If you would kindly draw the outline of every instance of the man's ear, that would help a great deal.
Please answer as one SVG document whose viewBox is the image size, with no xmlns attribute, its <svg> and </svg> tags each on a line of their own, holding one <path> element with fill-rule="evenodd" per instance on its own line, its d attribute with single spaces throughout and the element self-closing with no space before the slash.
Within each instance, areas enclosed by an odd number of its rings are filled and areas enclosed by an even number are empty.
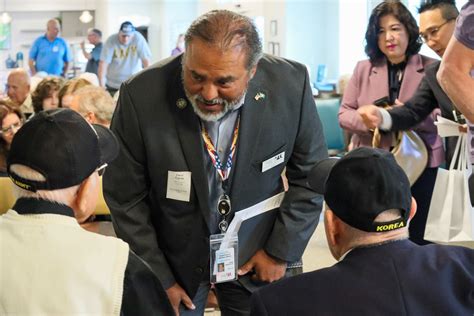
<svg viewBox="0 0 474 316">
<path fill-rule="evenodd" d="M 415 216 L 417 209 L 417 204 L 416 200 L 412 197 L 411 201 L 411 205 L 409 219 L 410 220 Z"/>
<path fill-rule="evenodd" d="M 345 227 L 343 222 L 336 216 L 332 210 L 328 209 L 324 213 L 325 219 L 325 226 L 326 236 L 330 252 L 336 260 L 339 260 L 343 253 L 344 248 L 344 240 L 343 240 L 345 233 L 344 231 Z"/>
<path fill-rule="evenodd" d="M 73 208 L 74 210 L 75 216 L 78 222 L 81 223 L 91 216 L 95 210 L 99 193 L 99 175 L 95 172 L 92 174 L 82 182 L 78 190 L 74 204 Z"/>
<path fill-rule="evenodd" d="M 327 209 L 324 214 L 326 235 L 330 247 L 338 244 L 339 237 L 340 233 L 340 226 L 338 222 L 338 219 L 332 211 L 333 210 Z"/>
<path fill-rule="evenodd" d="M 254 76 L 256 72 L 257 67 L 256 65 L 252 67 L 249 72 L 249 79 L 252 79 Z"/>
<path fill-rule="evenodd" d="M 95 124 L 96 122 L 95 114 L 92 112 L 87 112 L 84 116 L 85 119 L 91 124 Z"/>
</svg>

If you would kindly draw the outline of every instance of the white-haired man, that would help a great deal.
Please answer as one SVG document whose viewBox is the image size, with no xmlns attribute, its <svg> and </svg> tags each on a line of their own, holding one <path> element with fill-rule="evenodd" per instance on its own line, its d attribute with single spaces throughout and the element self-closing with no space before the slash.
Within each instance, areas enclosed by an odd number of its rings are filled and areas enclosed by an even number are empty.
<svg viewBox="0 0 474 316">
<path fill-rule="evenodd" d="M 0 217 L 0 253 L 9 255 L 2 256 L 0 267 L 0 281 L 4 290 L 0 295 L 1 313 L 9 315 L 35 315 L 39 314 L 58 315 L 157 315 L 172 315 L 172 310 L 162 286 L 146 264 L 129 249 L 128 245 L 119 239 L 99 235 L 83 230 L 77 223 L 91 215 L 97 201 L 100 176 L 106 165 L 118 155 L 119 145 L 111 131 L 99 125 L 91 126 L 77 113 L 67 108 L 40 112 L 26 123 L 13 140 L 7 164 L 9 177 L 13 181 L 18 198 L 12 209 Z"/>
<path fill-rule="evenodd" d="M 28 73 L 24 68 L 18 68 L 11 71 L 8 76 L 7 81 L 7 88 L 8 86 L 7 94 L 9 98 L 15 105 L 19 106 L 21 111 L 25 114 L 29 114 L 33 113 L 32 102 L 30 92 L 30 77 Z"/>
<path fill-rule="evenodd" d="M 115 108 L 116 103 L 110 95 L 102 88 L 94 86 L 86 86 L 74 92 L 70 108 L 82 115 L 89 123 L 102 125 L 108 128 L 110 125 Z"/>
</svg>

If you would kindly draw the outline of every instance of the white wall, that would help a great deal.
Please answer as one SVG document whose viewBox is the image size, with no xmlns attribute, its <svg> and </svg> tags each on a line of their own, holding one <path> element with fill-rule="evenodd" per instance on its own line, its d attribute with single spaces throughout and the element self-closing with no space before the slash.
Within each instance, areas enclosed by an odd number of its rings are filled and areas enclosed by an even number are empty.
<svg viewBox="0 0 474 316">
<path fill-rule="evenodd" d="M 192 21 L 201 14 L 213 9 L 229 9 L 263 21 L 264 29 L 262 33 L 264 50 L 268 53 L 268 41 L 280 43 L 280 56 L 290 58 L 309 65 L 314 73 L 317 64 L 324 63 L 328 65 L 330 77 L 337 77 L 338 70 L 337 47 L 336 36 L 333 32 L 338 29 L 337 22 L 338 8 L 334 4 L 336 0 L 219 0 L 54 0 L 7 0 L 7 10 L 12 16 L 12 47 L 10 51 L 13 58 L 18 50 L 24 51 L 25 63 L 28 53 L 27 44 L 43 33 L 48 19 L 58 16 L 61 11 L 80 11 L 86 9 L 95 11 L 95 26 L 103 31 L 104 40 L 110 35 L 117 32 L 121 22 L 128 19 L 138 26 L 144 24 L 148 26 L 149 43 L 152 51 L 152 63 L 167 57 L 175 44 L 177 35 L 185 31 Z M 5 60 L 9 52 L 0 50 L 0 70 L 5 69 Z M 270 33 L 270 24 L 273 20 L 277 21 L 278 32 L 275 36 Z M 291 23 L 287 22 L 292 10 L 295 15 L 291 19 Z M 79 43 L 83 38 L 68 39 Z M 300 19 L 298 15 L 304 13 L 305 19 Z M 302 45 L 308 49 L 298 49 Z M 310 18 L 318 15 L 318 19 Z M 30 32 L 21 31 L 26 29 Z"/>
</svg>

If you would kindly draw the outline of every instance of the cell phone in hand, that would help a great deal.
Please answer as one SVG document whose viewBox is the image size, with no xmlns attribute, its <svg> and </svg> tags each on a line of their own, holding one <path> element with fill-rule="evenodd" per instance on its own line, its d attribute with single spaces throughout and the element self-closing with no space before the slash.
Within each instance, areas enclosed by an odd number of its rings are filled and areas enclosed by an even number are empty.
<svg viewBox="0 0 474 316">
<path fill-rule="evenodd" d="M 391 105 L 388 96 L 384 96 L 386 97 L 383 97 L 374 101 L 373 104 L 379 107 L 386 107 Z"/>
</svg>

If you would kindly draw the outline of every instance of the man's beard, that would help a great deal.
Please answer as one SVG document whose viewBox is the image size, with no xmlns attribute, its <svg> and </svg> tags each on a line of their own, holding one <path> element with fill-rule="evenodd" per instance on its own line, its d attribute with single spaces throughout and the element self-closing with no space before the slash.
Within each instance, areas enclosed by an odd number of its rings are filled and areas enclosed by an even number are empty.
<svg viewBox="0 0 474 316">
<path fill-rule="evenodd" d="M 181 77 L 183 82 L 182 82 L 186 97 L 190 102 L 192 106 L 194 111 L 202 120 L 207 121 L 217 121 L 223 117 L 229 112 L 231 111 L 239 104 L 243 101 L 247 91 L 247 86 L 240 96 L 230 101 L 221 98 L 217 98 L 210 100 L 205 100 L 202 96 L 198 94 L 192 95 L 186 88 L 184 81 L 184 69 Z M 223 108 L 221 112 L 215 113 L 208 113 L 204 112 L 198 107 L 197 103 L 198 101 L 205 104 L 222 104 Z"/>
<path fill-rule="evenodd" d="M 202 120 L 207 121 L 217 121 L 223 117 L 229 112 L 233 110 L 237 105 L 241 103 L 246 93 L 245 89 L 242 94 L 238 97 L 233 100 L 229 101 L 221 98 L 217 98 L 210 100 L 205 100 L 201 95 L 197 94 L 193 95 L 188 92 L 186 88 L 184 88 L 186 95 L 192 106 L 194 111 Z M 223 108 L 220 112 L 216 113 L 211 113 L 202 111 L 197 104 L 198 101 L 202 103 L 210 105 L 221 104 Z"/>
</svg>

